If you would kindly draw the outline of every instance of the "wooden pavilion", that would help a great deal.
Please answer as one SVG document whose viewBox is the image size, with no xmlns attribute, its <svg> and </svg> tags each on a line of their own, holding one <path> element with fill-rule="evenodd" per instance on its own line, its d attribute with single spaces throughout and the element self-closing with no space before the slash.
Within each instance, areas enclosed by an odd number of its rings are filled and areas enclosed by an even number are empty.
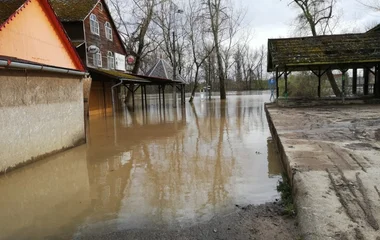
<svg viewBox="0 0 380 240">
<path fill-rule="evenodd" d="M 352 84 L 352 90 L 353 94 L 357 94 L 357 89 L 358 69 L 364 69 L 364 84 L 363 89 L 364 95 L 368 95 L 369 77 L 371 73 L 375 76 L 374 96 L 380 97 L 380 32 L 376 31 L 370 31 L 366 33 L 356 34 L 328 35 L 313 37 L 308 37 L 273 39 L 268 39 L 268 61 L 267 68 L 268 72 L 276 72 L 276 77 L 277 99 L 279 96 L 278 80 L 283 76 L 285 81 L 285 94 L 288 94 L 288 76 L 291 72 L 298 71 L 312 71 L 318 78 L 318 97 L 321 97 L 321 78 L 328 70 L 340 70 L 343 76 L 348 70 L 353 69 Z M 345 80 L 342 76 L 342 95 L 345 96 Z"/>
</svg>

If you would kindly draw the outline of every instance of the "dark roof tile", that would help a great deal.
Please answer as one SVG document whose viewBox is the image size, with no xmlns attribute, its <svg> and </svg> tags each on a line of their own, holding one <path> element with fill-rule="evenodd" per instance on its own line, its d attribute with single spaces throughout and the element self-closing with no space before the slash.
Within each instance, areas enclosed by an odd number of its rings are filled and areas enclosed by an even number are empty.
<svg viewBox="0 0 380 240">
<path fill-rule="evenodd" d="M 1 24 L 7 20 L 12 14 L 16 12 L 16 10 L 22 6 L 26 1 L 27 0 L 0 0 L 0 24 Z"/>
<path fill-rule="evenodd" d="M 154 66 L 154 67 L 149 70 L 146 75 L 150 77 L 160 78 L 162 79 L 166 79 L 170 80 L 173 79 L 173 69 L 171 65 L 166 61 L 162 59 L 159 59 L 157 63 Z M 177 81 L 185 82 L 182 76 L 178 74 L 177 75 Z"/>
<path fill-rule="evenodd" d="M 62 22 L 79 21 L 83 21 L 90 12 L 95 6 L 97 4 L 98 0 L 49 0 L 49 1 L 53 8 L 56 14 Z"/>
<path fill-rule="evenodd" d="M 268 71 L 273 71 L 277 65 L 281 71 L 286 66 L 294 68 L 302 68 L 306 69 L 314 66 L 347 64 L 371 62 L 380 62 L 380 33 L 373 33 L 351 34 L 335 35 L 331 35 L 312 37 L 291 38 L 283 39 L 268 39 Z"/>
</svg>

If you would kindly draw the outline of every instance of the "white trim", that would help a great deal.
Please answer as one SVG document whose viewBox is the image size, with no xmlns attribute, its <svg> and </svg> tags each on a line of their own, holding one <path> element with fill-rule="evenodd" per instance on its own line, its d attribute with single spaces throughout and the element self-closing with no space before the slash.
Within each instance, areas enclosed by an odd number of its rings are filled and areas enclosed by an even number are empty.
<svg viewBox="0 0 380 240">
<path fill-rule="evenodd" d="M 85 50 L 86 66 L 87 68 L 89 65 L 89 64 L 88 57 L 89 59 L 87 48 L 87 43 L 86 34 L 85 25 L 84 21 L 82 21 L 83 29 L 84 38 Z"/>
<path fill-rule="evenodd" d="M 86 18 L 87 19 L 97 6 L 99 2 L 103 1 L 102 0 L 98 0 L 97 2 L 91 10 L 86 16 L 83 20 L 83 22 Z"/>
</svg>

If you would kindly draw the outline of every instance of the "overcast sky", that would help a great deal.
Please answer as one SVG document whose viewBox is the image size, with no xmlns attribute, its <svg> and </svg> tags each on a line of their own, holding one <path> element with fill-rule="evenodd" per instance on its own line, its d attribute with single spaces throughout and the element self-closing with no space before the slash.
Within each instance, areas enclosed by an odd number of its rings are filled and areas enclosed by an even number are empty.
<svg viewBox="0 0 380 240">
<path fill-rule="evenodd" d="M 247 7 L 247 12 L 244 25 L 247 26 L 246 32 L 253 28 L 253 37 L 250 44 L 254 47 L 262 46 L 262 44 L 266 45 L 268 38 L 288 37 L 292 35 L 292 23 L 297 15 L 297 8 L 288 6 L 290 0 L 241 0 L 243 5 Z M 339 0 L 338 7 L 336 13 L 337 14 L 341 15 L 341 19 L 340 26 L 336 33 L 341 33 L 352 32 L 354 28 L 356 31 L 364 31 L 366 26 L 371 25 L 375 22 L 380 23 L 380 13 L 376 13 L 366 8 L 355 0 Z"/>
</svg>

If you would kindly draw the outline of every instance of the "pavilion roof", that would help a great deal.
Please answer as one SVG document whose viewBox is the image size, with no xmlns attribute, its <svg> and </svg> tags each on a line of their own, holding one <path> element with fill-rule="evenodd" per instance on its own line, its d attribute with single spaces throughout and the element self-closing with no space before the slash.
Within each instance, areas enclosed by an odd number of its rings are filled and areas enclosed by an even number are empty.
<svg viewBox="0 0 380 240">
<path fill-rule="evenodd" d="M 268 72 L 274 71 L 277 67 L 281 72 L 286 69 L 290 71 L 315 70 L 321 68 L 330 68 L 334 69 L 351 68 L 357 65 L 362 65 L 380 63 L 380 32 L 367 32 L 369 33 L 354 34 L 328 35 L 313 37 L 286 38 L 280 39 L 268 39 Z"/>
<path fill-rule="evenodd" d="M 163 79 L 168 80 L 172 80 L 173 78 L 173 68 L 168 62 L 163 59 L 159 59 L 156 63 L 146 74 L 147 77 L 151 77 Z M 175 81 L 185 83 L 185 79 L 179 74 L 177 73 Z"/>
</svg>

